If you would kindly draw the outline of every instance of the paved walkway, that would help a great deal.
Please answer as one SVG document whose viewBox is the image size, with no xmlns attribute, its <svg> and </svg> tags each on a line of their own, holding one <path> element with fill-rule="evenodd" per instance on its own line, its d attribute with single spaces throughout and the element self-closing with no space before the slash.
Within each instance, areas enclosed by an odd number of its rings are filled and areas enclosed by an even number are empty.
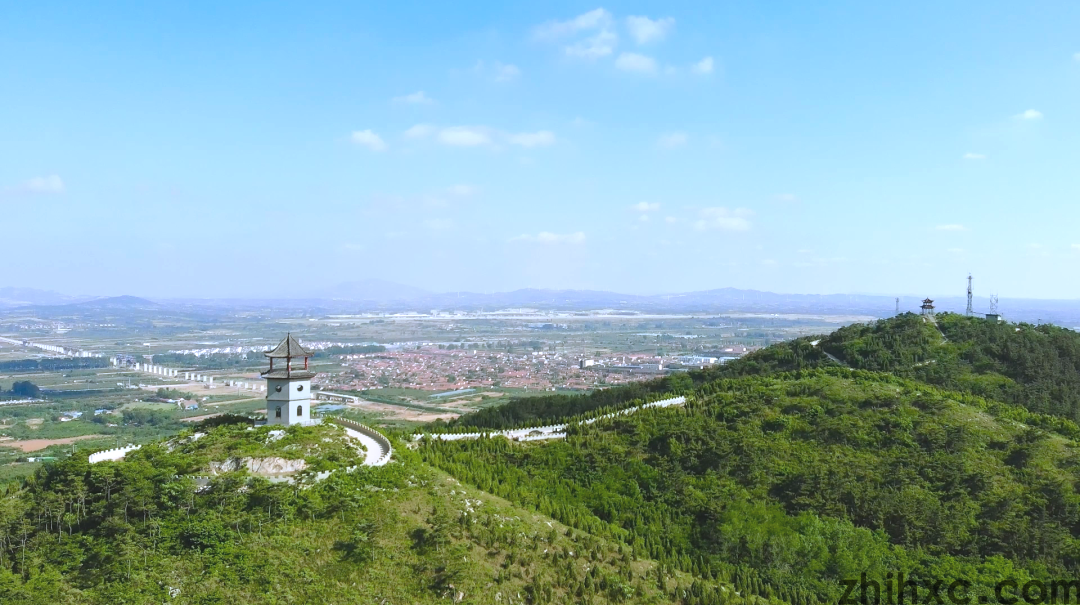
<svg viewBox="0 0 1080 605">
<path fill-rule="evenodd" d="M 364 466 L 380 466 L 384 465 L 389 461 L 389 457 L 385 448 L 379 441 L 361 432 L 351 428 L 344 427 L 346 434 L 362 443 L 366 450 L 365 459 L 363 463 Z"/>
<path fill-rule="evenodd" d="M 440 440 L 449 441 L 480 438 L 485 435 L 492 436 L 503 436 L 511 440 L 528 441 L 565 438 L 568 424 L 546 426 L 485 432 L 461 433 L 419 434 L 414 436 L 414 442 L 426 436 Z M 598 417 L 585 420 L 576 424 L 591 424 L 600 420 L 633 413 L 642 409 L 651 408 L 662 408 L 685 403 L 686 397 L 680 396 L 625 409 Z"/>
</svg>

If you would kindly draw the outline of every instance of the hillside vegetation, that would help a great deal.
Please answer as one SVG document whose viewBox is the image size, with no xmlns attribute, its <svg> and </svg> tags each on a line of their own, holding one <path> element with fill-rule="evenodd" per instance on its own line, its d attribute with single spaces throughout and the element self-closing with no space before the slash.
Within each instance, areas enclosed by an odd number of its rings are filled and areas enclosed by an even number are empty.
<svg viewBox="0 0 1080 605">
<path fill-rule="evenodd" d="M 206 430 L 203 437 L 193 440 L 190 432 L 173 442 L 172 452 L 163 444 L 146 446 L 123 461 L 88 465 L 84 456 L 52 464 L 21 484 L 10 484 L 0 502 L 0 603 L 6 605 L 212 603 L 276 604 L 540 603 L 720 603 L 734 588 L 634 558 L 628 547 L 569 528 L 463 485 L 418 460 L 406 447 L 399 447 L 394 464 L 347 473 L 339 470 L 321 482 L 273 483 L 238 472 L 224 474 L 203 490 L 183 474 L 201 469 L 208 453 L 312 455 L 311 448 L 326 443 L 316 429 L 292 427 L 279 440 L 266 444 L 266 431 L 225 426 Z"/>
<path fill-rule="evenodd" d="M 1080 504 L 1076 420 L 1080 407 L 1080 334 L 1056 326 L 1000 323 L 948 313 L 934 321 L 907 314 L 870 324 L 848 326 L 826 336 L 805 338 L 775 345 L 724 366 L 579 398 L 537 398 L 498 410 L 502 419 L 523 418 L 529 423 L 556 422 L 566 410 L 587 415 L 677 393 L 691 395 L 686 409 L 651 410 L 571 429 L 568 440 L 541 445 L 511 443 L 501 439 L 426 443 L 420 451 L 426 460 L 468 482 L 573 525 L 633 545 L 636 551 L 693 571 L 704 563 L 719 578 L 741 574 L 761 578 L 753 592 L 783 596 L 788 600 L 840 598 L 843 579 L 898 570 L 981 581 L 986 595 L 994 581 L 1007 577 L 1075 576 L 1080 569 Z M 488 426 L 496 411 L 459 418 L 459 426 Z"/>
<path fill-rule="evenodd" d="M 725 366 L 581 396 L 536 397 L 472 414 L 433 430 L 549 424 L 682 394 L 686 406 L 644 410 L 569 428 L 567 439 L 522 444 L 498 438 L 396 445 L 393 464 L 347 472 L 360 456 L 334 427 L 291 428 L 283 433 L 236 423 L 190 430 L 168 442 L 147 445 L 121 462 L 89 466 L 81 456 L 49 465 L 24 482 L 9 485 L 0 503 L 0 603 L 488 603 L 682 603 L 688 605 L 811 605 L 839 600 L 846 581 L 901 571 L 922 581 L 965 579 L 975 584 L 971 595 L 998 602 L 991 586 L 1001 581 L 1080 577 L 1080 429 L 1075 421 L 1080 399 L 1080 336 L 1065 329 L 943 315 L 934 323 L 910 314 L 770 347 Z M 204 473 L 212 461 L 253 457 L 303 459 L 309 470 L 334 471 L 321 483 L 302 473 L 298 484 L 274 483 L 238 471 L 226 473 L 203 489 L 186 475 Z"/>
<path fill-rule="evenodd" d="M 426 460 L 467 482 L 585 530 L 626 542 L 638 552 L 695 571 L 703 558 L 710 572 L 724 578 L 749 571 L 763 579 L 759 594 L 810 595 L 823 601 L 840 598 L 843 579 L 901 569 L 975 578 L 992 573 L 1075 572 L 1080 558 L 1080 497 L 1077 493 L 1077 443 L 1013 420 L 1031 415 L 1025 409 L 882 374 L 834 368 L 779 375 L 720 379 L 704 385 L 688 408 L 645 411 L 573 429 L 568 440 L 541 445 L 511 443 L 503 439 L 425 443 L 421 451 Z"/>
<path fill-rule="evenodd" d="M 936 322 L 926 321 L 922 316 L 909 313 L 867 324 L 853 324 L 824 336 L 804 337 L 768 347 L 722 366 L 580 396 L 563 395 L 515 400 L 506 406 L 481 410 L 458 418 L 450 426 L 498 428 L 542 423 L 599 409 L 623 407 L 667 393 L 681 392 L 718 379 L 836 366 L 882 372 L 1025 407 L 1034 412 L 1048 414 L 1080 422 L 1080 333 L 1053 325 L 1012 324 L 946 313 L 937 315 Z"/>
</svg>

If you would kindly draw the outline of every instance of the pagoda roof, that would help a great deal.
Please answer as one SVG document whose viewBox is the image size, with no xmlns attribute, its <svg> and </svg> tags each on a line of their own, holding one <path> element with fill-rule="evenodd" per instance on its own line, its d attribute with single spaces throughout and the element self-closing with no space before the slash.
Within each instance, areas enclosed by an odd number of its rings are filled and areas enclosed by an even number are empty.
<svg viewBox="0 0 1080 605">
<path fill-rule="evenodd" d="M 265 356 L 271 358 L 278 358 L 313 357 L 311 353 L 302 347 L 296 338 L 292 337 L 290 332 L 273 350 L 265 353 Z"/>
<path fill-rule="evenodd" d="M 260 374 L 263 378 L 270 379 L 287 379 L 300 380 L 313 378 L 317 375 L 313 372 L 305 370 L 292 370 L 275 368 L 275 369 L 262 372 Z"/>
</svg>

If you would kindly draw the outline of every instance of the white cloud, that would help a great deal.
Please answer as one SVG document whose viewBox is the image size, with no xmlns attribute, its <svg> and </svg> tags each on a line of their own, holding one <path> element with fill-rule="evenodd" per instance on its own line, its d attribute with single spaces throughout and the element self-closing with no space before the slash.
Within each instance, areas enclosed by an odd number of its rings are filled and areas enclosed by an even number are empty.
<svg viewBox="0 0 1080 605">
<path fill-rule="evenodd" d="M 549 131 L 538 131 L 534 133 L 520 133 L 508 135 L 508 141 L 512 144 L 528 148 L 551 145 L 555 143 L 555 135 Z"/>
<path fill-rule="evenodd" d="M 35 177 L 28 180 L 19 188 L 22 190 L 29 193 L 54 194 L 64 193 L 65 189 L 65 185 L 59 176 L 54 174 L 42 177 Z"/>
<path fill-rule="evenodd" d="M 505 64 L 498 61 L 493 61 L 490 65 L 479 59 L 472 70 L 475 74 L 485 78 L 488 78 L 496 82 L 509 82 L 517 79 L 521 75 L 521 71 L 516 65 L 510 64 Z"/>
<path fill-rule="evenodd" d="M 1043 115 L 1040 111 L 1033 109 L 1028 109 L 1021 113 L 1014 116 L 1014 118 L 1024 120 L 1037 120 L 1042 119 Z"/>
<path fill-rule="evenodd" d="M 557 234 L 549 232 L 541 232 L 535 235 L 524 234 L 510 239 L 511 242 L 525 242 L 549 245 L 562 244 L 580 244 L 585 242 L 586 237 L 584 233 L 579 231 L 574 233 L 564 234 Z"/>
<path fill-rule="evenodd" d="M 542 39 L 549 39 L 562 37 L 583 31 L 610 27 L 613 15 L 603 8 L 598 8 L 566 21 L 551 21 L 535 28 L 535 37 Z"/>
<path fill-rule="evenodd" d="M 615 65 L 618 69 L 629 72 L 647 74 L 654 74 L 657 70 L 657 65 L 654 59 L 645 55 L 634 53 L 624 52 L 615 60 Z"/>
<path fill-rule="evenodd" d="M 598 8 L 566 21 L 551 21 L 535 28 L 534 37 L 541 40 L 556 40 L 587 32 L 597 32 L 564 47 L 564 52 L 568 55 L 582 58 L 593 59 L 609 55 L 613 52 L 618 40 L 617 34 L 611 29 L 613 21 L 612 14 L 602 8 Z"/>
<path fill-rule="evenodd" d="M 733 210 L 723 207 L 703 208 L 700 212 L 700 219 L 694 225 L 696 230 L 707 230 L 746 231 L 752 227 L 748 219 L 754 214 L 750 209 L 738 208 Z"/>
<path fill-rule="evenodd" d="M 693 64 L 691 68 L 694 73 L 701 74 L 709 74 L 713 72 L 714 68 L 714 61 L 711 56 L 707 56 Z"/>
<path fill-rule="evenodd" d="M 473 195 L 479 191 L 475 186 L 464 184 L 456 184 L 447 188 L 447 192 L 458 197 L 468 197 Z"/>
<path fill-rule="evenodd" d="M 968 152 L 961 157 L 966 160 L 984 160 L 987 156 L 983 154 L 978 153 Z"/>
<path fill-rule="evenodd" d="M 964 225 L 958 224 L 940 224 L 936 225 L 934 229 L 938 231 L 950 231 L 954 232 L 963 231 L 967 231 L 967 229 Z"/>
<path fill-rule="evenodd" d="M 1078 53 L 1074 53 L 1073 57 L 1074 61 L 1079 62 L 1080 62 L 1080 52 L 1076 52 Z"/>
<path fill-rule="evenodd" d="M 425 138 L 434 133 L 436 129 L 432 125 L 422 124 L 417 124 L 408 129 L 404 132 L 404 136 L 408 138 Z"/>
<path fill-rule="evenodd" d="M 661 148 L 668 149 L 672 149 L 683 146 L 687 143 L 688 137 L 684 132 L 677 131 L 661 135 L 658 139 L 658 144 Z"/>
<path fill-rule="evenodd" d="M 630 207 L 634 210 L 640 212 L 644 212 L 657 211 L 660 207 L 659 203 L 640 202 Z"/>
<path fill-rule="evenodd" d="M 413 93 L 393 98 L 394 103 L 415 104 L 420 104 L 427 105 L 436 103 L 433 99 L 427 96 L 425 92 L 421 90 Z"/>
<path fill-rule="evenodd" d="M 451 146 L 470 147 L 491 145 L 492 141 L 485 129 L 461 126 L 445 128 L 439 131 L 437 138 L 440 143 Z"/>
<path fill-rule="evenodd" d="M 460 126 L 442 127 L 426 124 L 418 124 L 405 131 L 404 136 L 412 139 L 422 139 L 434 136 L 435 141 L 441 144 L 454 147 L 488 147 L 497 148 L 502 145 L 513 145 L 529 148 L 549 146 L 556 142 L 556 136 L 552 131 L 543 130 L 532 132 L 509 133 L 484 126 Z"/>
<path fill-rule="evenodd" d="M 369 129 L 361 131 L 354 131 L 351 136 L 352 143 L 368 147 L 371 151 L 381 152 L 387 150 L 387 145 L 380 136 Z"/>
<path fill-rule="evenodd" d="M 441 218 L 426 219 L 423 224 L 427 228 L 431 230 L 442 231 L 449 230 L 454 227 L 453 219 Z"/>
<path fill-rule="evenodd" d="M 503 64 L 495 61 L 494 66 L 494 79 L 498 82 L 506 82 L 514 80 L 520 76 L 521 72 L 519 68 L 512 64 Z"/>
<path fill-rule="evenodd" d="M 604 30 L 593 36 L 589 37 L 569 46 L 565 47 L 565 53 L 570 56 L 588 59 L 595 59 L 611 55 L 613 52 L 618 40 L 617 35 L 609 30 Z"/>
<path fill-rule="evenodd" d="M 665 222 L 669 224 L 673 224 L 679 221 L 678 220 L 677 218 L 672 216 L 668 216 L 666 217 L 665 218 Z"/>
<path fill-rule="evenodd" d="M 785 193 L 779 194 L 776 197 L 777 200 L 787 202 L 794 202 L 798 201 L 798 197 L 796 195 L 789 193 Z"/>
<path fill-rule="evenodd" d="M 1075 243 L 1071 245 L 1071 249 L 1072 248 L 1076 250 L 1080 250 L 1080 244 L 1077 244 Z"/>
<path fill-rule="evenodd" d="M 669 17 L 654 20 L 644 16 L 629 16 L 626 20 L 626 25 L 630 34 L 639 45 L 649 43 L 655 41 L 663 40 L 674 26 L 675 20 Z"/>
</svg>

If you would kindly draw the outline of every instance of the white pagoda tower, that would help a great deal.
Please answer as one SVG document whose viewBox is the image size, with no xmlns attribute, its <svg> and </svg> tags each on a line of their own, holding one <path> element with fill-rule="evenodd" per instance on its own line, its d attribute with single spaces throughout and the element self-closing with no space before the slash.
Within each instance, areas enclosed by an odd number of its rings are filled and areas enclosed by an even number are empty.
<svg viewBox="0 0 1080 605">
<path fill-rule="evenodd" d="M 260 375 L 267 380 L 267 425 L 278 425 L 312 424 L 311 407 L 311 380 L 316 374 L 308 370 L 308 359 L 312 354 L 305 350 L 294 337 L 289 334 L 273 350 L 264 354 L 270 359 L 270 369 Z M 293 369 L 293 358 L 303 358 L 303 369 Z M 279 363 L 275 369 L 275 360 L 284 360 L 284 367 Z"/>
</svg>

